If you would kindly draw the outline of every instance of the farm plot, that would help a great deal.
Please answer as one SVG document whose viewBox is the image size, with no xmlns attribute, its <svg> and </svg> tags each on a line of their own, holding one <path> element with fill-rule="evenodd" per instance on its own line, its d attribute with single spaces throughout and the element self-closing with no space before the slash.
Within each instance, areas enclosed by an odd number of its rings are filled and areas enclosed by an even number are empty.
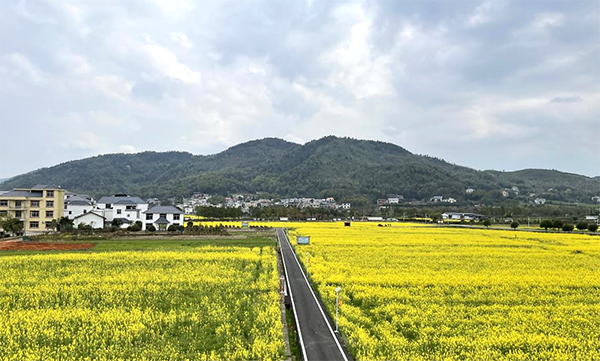
<svg viewBox="0 0 600 361">
<path fill-rule="evenodd" d="M 341 285 L 340 328 L 356 360 L 600 360 L 600 238 L 578 235 L 400 226 L 378 227 L 369 224 L 353 223 L 350 228 L 338 223 L 296 224 L 291 239 L 294 244 L 295 235 L 311 235 L 311 245 L 296 245 L 297 254 L 309 271 L 310 277 L 331 315 L 335 315 L 335 288 Z"/>
<path fill-rule="evenodd" d="M 270 360 L 283 358 L 284 346 L 280 316 L 277 269 L 275 253 L 270 240 L 259 247 L 195 245 L 190 241 L 178 249 L 160 249 L 24 254 L 2 254 L 0 258 L 0 360 L 190 360 L 246 360 L 251 359 Z M 114 242 L 109 247 L 116 247 L 118 242 Z"/>
</svg>

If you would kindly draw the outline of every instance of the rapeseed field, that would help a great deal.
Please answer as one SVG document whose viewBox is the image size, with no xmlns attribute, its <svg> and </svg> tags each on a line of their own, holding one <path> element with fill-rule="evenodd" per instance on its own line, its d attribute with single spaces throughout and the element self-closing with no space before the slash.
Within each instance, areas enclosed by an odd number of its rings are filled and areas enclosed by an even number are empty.
<svg viewBox="0 0 600 361">
<path fill-rule="evenodd" d="M 278 293 L 279 284 L 274 247 L 192 247 L 175 250 L 163 249 L 136 251 L 79 252 L 1 255 L 0 263 L 0 360 L 274 360 L 283 358 L 284 348 Z"/>
<path fill-rule="evenodd" d="M 307 269 L 313 284 L 321 296 L 330 314 L 335 315 L 335 287 L 342 286 L 339 328 L 356 360 L 600 360 L 600 238 L 586 235 L 462 229 L 393 224 L 389 227 L 379 227 L 375 224 L 354 222 L 349 228 L 341 223 L 298 223 L 290 233 L 293 245 L 297 235 L 311 236 L 311 245 L 295 245 L 298 256 Z"/>
</svg>

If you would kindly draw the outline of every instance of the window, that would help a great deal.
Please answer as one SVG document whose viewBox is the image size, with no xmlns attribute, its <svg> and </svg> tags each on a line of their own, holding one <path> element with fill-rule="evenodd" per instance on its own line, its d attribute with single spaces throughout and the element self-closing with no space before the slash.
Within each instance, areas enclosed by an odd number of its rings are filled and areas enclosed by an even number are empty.
<svg viewBox="0 0 600 361">
<path fill-rule="evenodd" d="M 54 201 L 46 201 L 46 207 L 50 208 L 54 207 Z"/>
<path fill-rule="evenodd" d="M 39 207 L 40 201 L 32 201 L 34 200 L 30 201 L 31 208 L 32 207 Z"/>
<path fill-rule="evenodd" d="M 122 210 L 121 209 L 117 209 L 117 214 L 121 214 L 122 212 Z"/>
<path fill-rule="evenodd" d="M 146 220 L 152 220 L 153 218 L 153 214 L 146 214 Z"/>
<path fill-rule="evenodd" d="M 20 201 L 15 201 L 15 208 L 21 208 L 22 206 L 22 202 Z"/>
<path fill-rule="evenodd" d="M 112 209 L 112 205 L 110 204 L 106 204 L 105 208 L 108 209 Z"/>
<path fill-rule="evenodd" d="M 51 211 L 46 211 L 46 218 L 53 218 L 53 213 L 55 212 Z"/>
<path fill-rule="evenodd" d="M 39 211 L 31 211 L 30 213 L 30 217 L 33 218 L 38 218 L 39 216 Z"/>
<path fill-rule="evenodd" d="M 8 200 L 0 200 L 0 206 L 8 206 Z"/>
<path fill-rule="evenodd" d="M 180 220 L 180 214 L 174 214 L 173 216 L 173 220 Z"/>
<path fill-rule="evenodd" d="M 4 211 L 0 211 L 0 217 L 5 217 L 9 214 L 8 213 L 5 209 Z"/>
<path fill-rule="evenodd" d="M 39 228 L 39 222 L 37 221 L 31 221 L 30 224 L 30 228 Z"/>
<path fill-rule="evenodd" d="M 54 191 L 46 191 L 46 194 L 47 198 L 53 198 L 54 196 Z"/>
<path fill-rule="evenodd" d="M 22 218 L 22 211 L 15 211 L 15 218 Z"/>
<path fill-rule="evenodd" d="M 72 211 L 68 211 L 70 212 L 67 214 L 72 215 Z"/>
<path fill-rule="evenodd" d="M 160 214 L 160 217 L 162 217 L 166 218 L 167 216 L 167 214 Z"/>
<path fill-rule="evenodd" d="M 129 210 L 136 210 L 136 206 L 126 206 L 126 209 Z"/>
</svg>

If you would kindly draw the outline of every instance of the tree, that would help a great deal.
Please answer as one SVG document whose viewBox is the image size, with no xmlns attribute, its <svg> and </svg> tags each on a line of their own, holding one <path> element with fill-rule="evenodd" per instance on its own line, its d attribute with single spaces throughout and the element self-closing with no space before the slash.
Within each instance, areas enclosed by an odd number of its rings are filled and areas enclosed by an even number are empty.
<svg viewBox="0 0 600 361">
<path fill-rule="evenodd" d="M 51 222 L 47 224 L 47 227 L 54 230 L 58 230 L 60 225 L 58 221 L 56 219 L 52 219 L 52 221 Z"/>
<path fill-rule="evenodd" d="M 112 226 L 116 227 L 118 227 L 116 228 L 121 227 L 121 226 L 123 223 L 124 222 L 120 219 L 113 219 L 112 224 Z"/>
<path fill-rule="evenodd" d="M 562 226 L 562 230 L 568 232 L 570 232 L 574 230 L 574 226 L 570 224 L 565 224 Z"/>
<path fill-rule="evenodd" d="M 540 228 L 544 228 L 547 232 L 548 228 L 553 228 L 553 221 L 549 220 L 542 220 L 540 224 Z"/>
<path fill-rule="evenodd" d="M 598 229 L 598 225 L 593 223 L 588 225 L 588 230 L 591 232 L 596 232 Z"/>
<path fill-rule="evenodd" d="M 74 227 L 73 220 L 70 219 L 66 217 L 61 217 L 59 221 L 58 222 L 58 230 L 61 231 L 65 231 L 72 230 Z"/>
<path fill-rule="evenodd" d="M 561 220 L 554 220 L 553 223 L 553 228 L 556 228 L 558 230 L 562 228 L 564 224 Z"/>
<path fill-rule="evenodd" d="M 1 223 L 2 228 L 8 233 L 10 233 L 14 235 L 21 234 L 23 231 L 24 226 L 23 222 L 16 218 L 11 218 L 4 219 Z"/>
<path fill-rule="evenodd" d="M 483 225 L 486 227 L 488 227 L 492 224 L 490 220 L 489 219 L 485 219 L 487 220 L 484 220 Z"/>
<path fill-rule="evenodd" d="M 584 221 L 583 221 L 576 223 L 576 228 L 579 230 L 583 231 L 588 229 L 588 223 Z"/>
<path fill-rule="evenodd" d="M 511 228 L 516 229 L 519 227 L 519 223 L 515 221 L 514 221 L 510 224 Z"/>
</svg>

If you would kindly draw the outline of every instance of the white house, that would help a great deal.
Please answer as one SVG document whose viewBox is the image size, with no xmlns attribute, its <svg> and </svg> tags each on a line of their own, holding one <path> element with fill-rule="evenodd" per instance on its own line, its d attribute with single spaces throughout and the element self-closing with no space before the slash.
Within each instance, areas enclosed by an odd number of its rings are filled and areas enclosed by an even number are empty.
<svg viewBox="0 0 600 361">
<path fill-rule="evenodd" d="M 387 198 L 387 203 L 390 204 L 399 204 L 400 202 L 400 198 L 398 197 L 391 197 Z"/>
<path fill-rule="evenodd" d="M 144 218 L 143 223 L 142 230 L 146 230 L 148 226 L 152 225 L 158 230 L 166 230 L 170 225 L 174 225 L 178 226 L 183 225 L 184 221 L 183 216 L 183 212 L 178 208 L 171 206 L 155 206 L 143 212 Z"/>
<path fill-rule="evenodd" d="M 93 210 L 94 208 L 93 198 L 89 196 L 83 195 L 71 195 L 65 199 L 64 204 L 64 216 L 72 220 L 81 215 L 89 212 Z"/>
<path fill-rule="evenodd" d="M 351 209 L 351 204 L 349 203 L 340 203 L 336 205 L 336 208 L 339 209 L 347 209 L 345 210 Z"/>
<path fill-rule="evenodd" d="M 536 198 L 534 201 L 535 204 L 542 205 L 546 203 L 546 199 L 544 198 Z"/>
<path fill-rule="evenodd" d="M 464 191 L 468 194 L 471 194 L 475 192 L 475 189 L 470 187 L 471 188 L 468 188 Z"/>
<path fill-rule="evenodd" d="M 430 198 L 430 202 L 442 202 L 443 200 L 443 196 L 434 196 Z"/>
<path fill-rule="evenodd" d="M 591 199 L 593 202 L 600 203 L 600 196 L 593 196 Z"/>
<path fill-rule="evenodd" d="M 125 227 L 129 224 L 132 224 L 138 221 L 144 222 L 143 214 L 148 208 L 148 204 L 140 198 L 129 196 L 125 194 L 116 194 L 116 195 L 100 198 L 96 205 L 97 210 L 102 210 L 103 214 L 106 219 L 106 222 L 112 223 L 113 219 L 120 219 Z"/>
<path fill-rule="evenodd" d="M 81 224 L 89 225 L 95 229 L 101 228 L 99 229 L 104 228 L 105 222 L 105 217 L 98 212 L 90 211 L 91 212 L 84 213 L 72 218 L 74 227 L 77 228 Z"/>
</svg>

